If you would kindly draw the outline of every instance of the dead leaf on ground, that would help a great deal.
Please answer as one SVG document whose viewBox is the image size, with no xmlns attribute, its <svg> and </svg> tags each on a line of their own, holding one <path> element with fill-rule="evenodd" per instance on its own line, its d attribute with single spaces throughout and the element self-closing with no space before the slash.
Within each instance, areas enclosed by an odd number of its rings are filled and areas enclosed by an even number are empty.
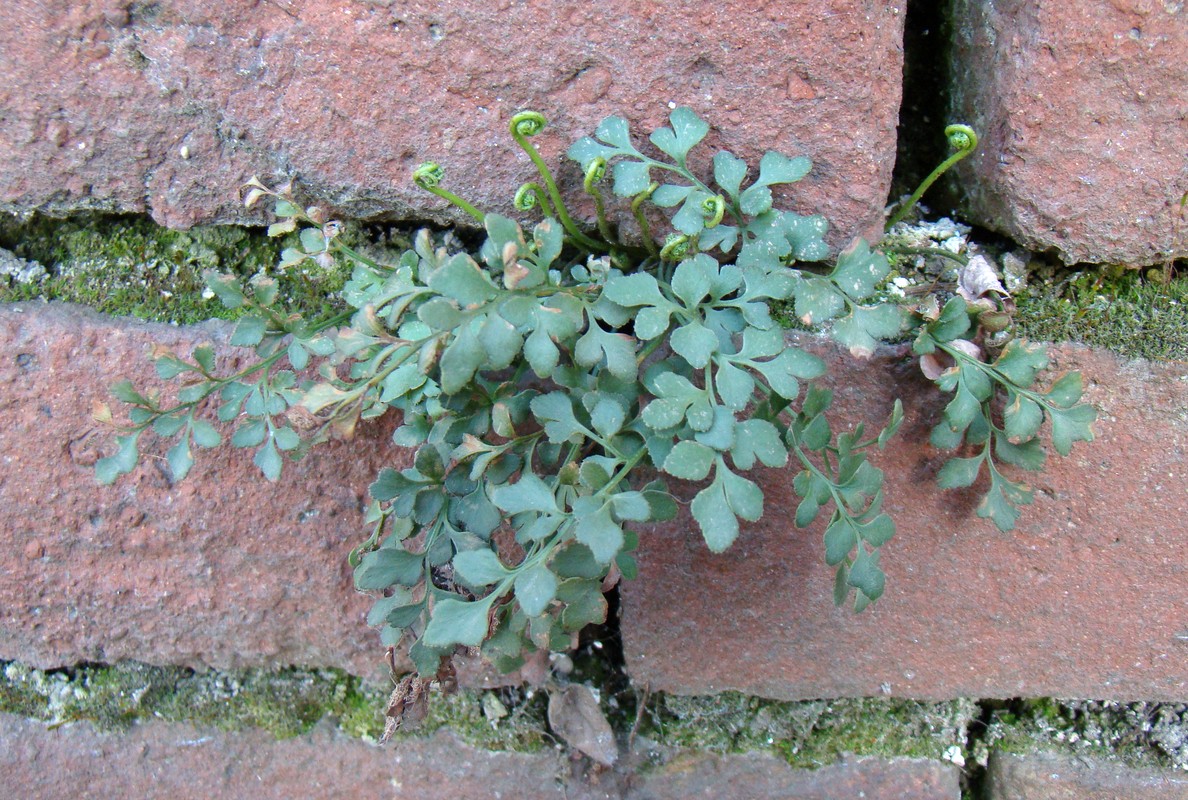
<svg viewBox="0 0 1188 800">
<path fill-rule="evenodd" d="M 1009 295 L 998 278 L 995 268 L 985 256 L 978 255 L 971 258 L 967 264 L 959 270 L 957 291 L 959 295 L 972 305 L 976 305 L 989 295 L 1004 297 Z M 990 297 L 989 307 L 994 308 L 993 297 Z"/>
<path fill-rule="evenodd" d="M 385 712 L 385 727 L 379 743 L 386 744 L 394 733 L 401 728 L 415 728 L 427 715 L 431 682 L 412 673 L 399 681 L 390 696 Z"/>
<path fill-rule="evenodd" d="M 604 766 L 613 766 L 619 755 L 618 747 L 612 730 L 601 710 L 598 702 L 589 688 L 580 684 L 571 684 L 550 693 L 548 708 L 548 721 L 553 731 L 575 749 Z"/>
</svg>

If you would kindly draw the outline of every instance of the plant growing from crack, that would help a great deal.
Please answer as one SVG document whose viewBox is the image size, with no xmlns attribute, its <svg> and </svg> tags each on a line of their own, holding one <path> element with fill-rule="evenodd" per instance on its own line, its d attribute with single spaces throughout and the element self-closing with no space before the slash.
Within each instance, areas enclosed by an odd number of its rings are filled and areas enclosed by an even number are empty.
<svg viewBox="0 0 1188 800">
<path fill-rule="evenodd" d="M 954 151 L 929 174 L 886 222 L 885 230 L 889 231 L 909 214 L 929 188 L 952 167 L 976 150 L 979 142 L 976 132 L 968 125 L 954 124 L 946 127 L 944 131 L 948 144 Z"/>
<path fill-rule="evenodd" d="M 218 372 L 214 348 L 202 344 L 187 359 L 160 348 L 153 355 L 159 377 L 183 381 L 170 402 L 120 381 L 112 392 L 131 407 L 115 453 L 97 462 L 97 476 L 106 484 L 135 468 L 144 432 L 177 438 L 166 457 L 176 479 L 193 465 L 192 446 L 216 447 L 223 435 L 200 415 L 213 405 L 218 421 L 235 427 L 231 444 L 255 450 L 255 462 L 268 479 L 329 436 L 351 437 L 358 422 L 396 410 L 402 418 L 392 442 L 415 451 L 411 468 L 384 468 L 370 488 L 369 536 L 351 555 L 357 587 L 377 598 L 368 618 L 390 648 L 404 642 L 421 681 L 449 678 L 454 654 L 475 649 L 502 671 L 516 670 L 533 650 L 568 650 L 583 627 L 606 620 L 604 591 L 635 574 L 639 526 L 675 518 L 686 501 L 709 549 L 720 553 L 764 513 L 764 491 L 746 475 L 757 465 L 797 469 L 795 524 L 804 528 L 824 514 L 825 561 L 835 569 L 835 600 L 864 608 L 884 592 L 879 552 L 895 531 L 883 507 L 883 474 L 867 457 L 891 438 L 903 417 L 898 401 L 881 431 L 835 431 L 828 418 L 832 394 L 814 383 L 827 369 L 823 359 L 789 342 L 771 314 L 772 303 L 789 303 L 803 324 L 819 326 L 858 357 L 911 331 L 929 377 L 954 395 L 932 437 L 939 448 L 971 448 L 940 470 L 941 486 L 969 486 L 985 465 L 991 482 L 979 512 L 1007 531 L 1031 493 L 1000 470 L 999 463 L 1037 470 L 1045 458 L 1038 431 L 1047 418 L 1057 453 L 1092 437 L 1093 408 L 1079 403 L 1081 376 L 1066 375 L 1042 393 L 1033 386 L 1047 359 L 1039 346 L 1002 339 L 1010 311 L 993 288 L 909 307 L 878 299 L 889 268 L 885 257 L 858 239 L 826 266 L 825 219 L 775 209 L 772 188 L 793 184 L 809 173 L 809 159 L 767 152 L 753 174 L 744 161 L 725 151 L 715 154 L 707 180 L 690 169 L 688 155 L 710 127 L 687 107 L 651 135 L 649 155 L 636 146 L 622 117 L 610 117 L 568 150 L 596 207 L 596 229 L 579 228 L 531 138 L 544 127 L 544 117 L 528 111 L 512 118 L 511 133 L 541 174 L 515 194 L 518 210 L 540 206 L 547 216 L 527 230 L 509 217 L 483 212 L 442 186 L 442 168 L 427 163 L 413 175 L 419 185 L 459 207 L 482 225 L 487 239 L 476 252 L 448 252 L 423 231 L 396 263 L 380 263 L 344 244 L 319 208 L 303 208 L 289 186 L 273 190 L 254 178 L 246 187 L 247 206 L 269 197 L 275 204 L 274 235 L 300 230 L 300 246 L 283 251 L 280 266 L 345 259 L 354 271 L 342 294 L 350 311 L 312 320 L 286 309 L 273 278 L 258 275 L 245 285 L 230 275 L 209 273 L 206 281 L 226 306 L 247 308 L 229 343 L 256 350 L 256 361 L 228 375 Z M 644 236 L 639 246 L 621 242 L 606 214 L 606 182 L 612 195 L 624 199 Z M 422 703 L 424 685 L 404 683 L 396 714 Z M 669 210 L 672 231 L 661 247 L 652 241 L 657 209 Z"/>
</svg>

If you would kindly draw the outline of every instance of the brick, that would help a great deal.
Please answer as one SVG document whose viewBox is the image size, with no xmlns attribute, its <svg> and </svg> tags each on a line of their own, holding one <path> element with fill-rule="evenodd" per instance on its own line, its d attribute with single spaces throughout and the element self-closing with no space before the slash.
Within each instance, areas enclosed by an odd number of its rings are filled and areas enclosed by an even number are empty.
<svg viewBox="0 0 1188 800">
<path fill-rule="evenodd" d="M 989 761 L 986 800 L 1182 800 L 1188 797 L 1188 777 L 1180 773 L 1132 768 L 1082 757 L 1068 757 L 1051 754 L 1014 755 L 995 752 Z"/>
<path fill-rule="evenodd" d="M 690 752 L 679 755 L 658 769 L 647 772 L 642 781 L 628 796 L 632 800 L 683 800 L 687 798 L 744 798 L 758 800 L 794 797 L 798 800 L 835 800 L 839 798 L 911 798 L 915 800 L 959 800 L 961 795 L 957 768 L 938 762 L 913 759 L 856 759 L 812 770 L 793 770 L 777 757 L 768 754 L 718 755 Z"/>
<path fill-rule="evenodd" d="M 1055 250 L 1067 262 L 1114 262 L 1135 265 L 1158 264 L 1188 254 L 1185 220 L 1178 204 L 1188 185 L 1188 59 L 1188 14 L 1183 3 L 1119 0 L 1105 4 L 1086 0 L 1013 0 L 991 3 L 963 0 L 954 3 L 953 118 L 971 123 L 982 137 L 981 148 L 959 168 L 969 219 L 1007 235 L 1034 250 Z"/>
<path fill-rule="evenodd" d="M 8 790 L 17 796 L 43 798 L 165 797 L 216 800 L 245 797 L 309 799 L 369 796 L 452 800 L 457 797 L 538 799 L 555 798 L 650 800 L 727 797 L 760 800 L 795 797 L 801 800 L 900 797 L 916 800 L 959 800 L 959 771 L 951 765 L 920 759 L 853 759 L 811 770 L 792 769 L 779 757 L 764 753 L 722 755 L 693 751 L 666 753 L 661 764 L 642 769 L 627 766 L 615 772 L 585 767 L 555 751 L 535 753 L 491 752 L 469 747 L 443 731 L 425 739 L 404 739 L 383 748 L 341 735 L 324 724 L 301 736 L 281 741 L 258 729 L 230 732 L 178 723 L 139 723 L 124 731 L 101 731 L 87 723 L 70 723 L 50 730 L 42 723 L 0 713 L 0 765 Z"/>
<path fill-rule="evenodd" d="M 92 402 L 110 401 L 108 386 L 125 376 L 141 386 L 161 386 L 146 355 L 150 343 L 159 342 L 186 356 L 201 341 L 225 342 L 231 328 L 218 323 L 182 328 L 106 318 L 80 307 L 32 304 L 0 308 L 0 341 L 4 342 L 0 381 L 6 388 L 0 405 L 0 615 L 0 659 L 17 659 L 39 668 L 127 659 L 198 667 L 280 666 L 292 664 L 335 667 L 381 679 L 385 674 L 378 638 L 363 622 L 371 601 L 354 591 L 346 555 L 365 538 L 360 513 L 369 483 L 382 465 L 406 466 L 407 454 L 392 447 L 383 426 L 365 427 L 354 443 L 331 442 L 298 464 L 288 464 L 278 484 L 268 484 L 251 463 L 251 453 L 228 446 L 196 453 L 197 463 L 185 481 L 172 486 L 160 446 L 148 445 L 139 469 L 109 488 L 98 485 L 92 472 L 95 459 L 112 451 L 111 433 L 91 420 Z"/>
<path fill-rule="evenodd" d="M 567 797 L 562 780 L 568 773 L 563 757 L 553 752 L 531 754 L 479 751 L 442 732 L 430 739 L 410 739 L 382 748 L 319 727 L 303 736 L 281 741 L 259 730 L 228 732 L 175 723 L 137 724 L 125 732 L 101 732 L 86 723 L 72 723 L 49 731 L 43 724 L 0 713 L 0 764 L 8 796 L 58 800 L 122 797 L 216 800 L 310 798 L 385 797 L 451 800 L 462 797 L 542 800 Z"/>
<path fill-rule="evenodd" d="M 39 209 L 60 215 L 85 208 L 147 213 L 170 227 L 243 219 L 236 190 L 253 173 L 276 180 L 295 176 L 315 195 L 357 217 L 467 219 L 410 184 L 411 169 L 429 159 L 451 170 L 450 185 L 484 208 L 509 210 L 514 189 L 535 174 L 505 133 L 512 114 L 533 107 L 554 121 L 540 145 L 550 163 L 608 114 L 619 113 L 647 132 L 666 120 L 670 103 L 690 105 L 715 125 L 704 161 L 721 145 L 753 160 L 770 148 L 813 157 L 818 167 L 794 197 L 801 210 L 823 211 L 835 226 L 837 243 L 860 231 L 878 234 L 894 156 L 902 58 L 902 4 L 866 1 L 838 5 L 823 15 L 811 0 L 774 4 L 676 2 L 551 3 L 342 3 L 319 0 L 299 4 L 181 0 L 135 5 L 107 0 L 26 2 L 7 8 L 0 32 L 0 72 L 6 76 L 0 140 L 0 207 L 20 211 Z M 570 190 L 576 190 L 577 170 L 572 164 L 562 174 Z"/>
<path fill-rule="evenodd" d="M 1078 444 L 1069 458 L 1052 457 L 1047 471 L 1030 476 L 1037 502 L 1025 509 L 1015 532 L 1003 533 L 973 513 L 985 485 L 954 492 L 937 490 L 933 479 L 946 456 L 928 445 L 928 434 L 947 398 L 921 378 L 913 359 L 888 350 L 866 363 L 826 350 L 835 392 L 833 430 L 886 418 L 896 395 L 902 398 L 908 414 L 901 432 L 873 462 L 887 472 L 885 509 L 896 520 L 898 533 L 882 550 L 888 585 L 882 600 L 861 614 L 831 605 L 833 571 L 824 564 L 822 519 L 807 531 L 793 527 L 795 467 L 761 473 L 758 480 L 766 494 L 765 514 L 723 555 L 710 554 L 689 514 L 641 533 L 639 578 L 622 586 L 622 625 L 627 669 L 636 683 L 679 694 L 704 694 L 732 689 L 782 700 L 885 695 L 923 699 L 1035 696 L 1181 700 L 1188 698 L 1185 576 L 1188 547 L 1185 447 L 1188 442 L 1188 390 L 1182 365 L 1126 361 L 1105 351 L 1063 344 L 1052 348 L 1052 379 L 1066 370 L 1081 369 L 1087 382 L 1086 400 L 1100 407 L 1096 442 Z M 676 490 L 688 502 L 697 487 Z"/>
<path fill-rule="evenodd" d="M 927 446 L 928 428 L 945 400 L 918 376 L 911 360 L 886 352 L 867 364 L 833 353 L 839 425 L 883 418 L 898 391 L 910 412 L 903 431 L 877 462 L 888 472 L 887 508 L 898 521 L 899 535 L 885 547 L 888 594 L 861 616 L 829 604 L 831 572 L 823 563 L 819 528 L 800 533 L 791 527 L 793 469 L 762 472 L 768 511 L 724 556 L 709 555 L 689 518 L 644 532 L 640 556 L 642 577 L 623 586 L 625 652 L 632 677 L 657 689 L 693 694 L 731 689 L 786 699 L 890 694 L 919 698 L 1046 696 L 1181 700 L 1188 694 L 1183 668 L 1184 476 L 1185 386 L 1181 370 L 1073 346 L 1054 349 L 1055 371 L 1082 369 L 1090 384 L 1088 398 L 1102 409 L 1097 439 L 1033 478 L 1039 497 L 1010 535 L 973 516 L 976 492 L 941 493 L 931 482 L 944 457 Z M 126 659 L 201 667 L 327 665 L 378 678 L 384 674 L 376 635 L 362 621 L 370 601 L 352 591 L 345 555 L 362 537 L 359 513 L 367 486 L 380 466 L 406 464 L 407 455 L 389 446 L 384 425 L 363 428 L 352 446 L 332 442 L 291 466 L 276 486 L 262 480 L 244 453 L 226 448 L 204 453 L 187 481 L 172 487 L 156 464 L 164 448 L 151 446 L 143 467 L 111 488 L 93 482 L 93 462 L 111 443 L 90 419 L 91 404 L 120 376 L 152 384 L 144 350 L 155 340 L 185 353 L 201 340 L 224 341 L 228 328 L 213 324 L 184 329 L 105 318 L 76 307 L 32 304 L 0 309 L 4 426 L 0 426 L 0 655 L 43 668 Z"/>
</svg>

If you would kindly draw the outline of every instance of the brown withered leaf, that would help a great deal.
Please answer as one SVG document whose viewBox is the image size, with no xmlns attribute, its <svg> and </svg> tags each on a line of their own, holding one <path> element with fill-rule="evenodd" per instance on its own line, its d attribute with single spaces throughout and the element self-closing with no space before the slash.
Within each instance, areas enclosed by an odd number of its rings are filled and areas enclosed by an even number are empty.
<svg viewBox="0 0 1188 800">
<path fill-rule="evenodd" d="M 105 403 L 95 399 L 92 403 L 92 419 L 97 422 L 103 424 L 111 424 L 113 421 L 113 416 L 110 407 Z"/>
<path fill-rule="evenodd" d="M 937 352 L 925 354 L 920 357 L 920 367 L 923 374 L 930 380 L 935 381 L 946 371 L 954 367 L 953 359 L 944 353 L 937 350 Z M 984 352 L 979 345 L 971 341 L 963 339 L 957 339 L 947 343 L 952 347 L 978 360 L 984 360 Z"/>
<path fill-rule="evenodd" d="M 1006 297 L 1008 293 L 1001 283 L 991 262 L 985 256 L 979 255 L 970 259 L 968 263 L 959 270 L 957 293 L 971 305 L 980 305 L 989 299 L 989 307 L 994 308 L 994 297 Z"/>
<path fill-rule="evenodd" d="M 406 676 L 399 681 L 390 696 L 385 711 L 385 728 L 379 740 L 380 745 L 387 743 L 395 732 L 403 728 L 413 729 L 422 722 L 427 714 L 431 681 L 412 674 Z"/>
<path fill-rule="evenodd" d="M 616 563 L 612 561 L 607 574 L 603 579 L 600 589 L 604 593 L 611 591 L 615 586 L 619 584 L 622 578 L 622 574 L 620 569 Z"/>
<path fill-rule="evenodd" d="M 919 363 L 922 372 L 928 380 L 935 381 L 939 378 L 948 367 L 945 362 L 951 360 L 944 353 L 938 352 L 924 354 L 920 357 Z"/>
<path fill-rule="evenodd" d="M 936 294 L 928 294 L 925 298 L 918 303 L 915 310 L 919 314 L 927 321 L 935 321 L 939 318 L 941 309 Z"/>
<path fill-rule="evenodd" d="M 320 425 L 324 421 L 302 406 L 296 405 L 286 410 L 284 414 L 290 425 L 296 430 L 300 432 L 306 432 L 312 430 Z"/>
<path fill-rule="evenodd" d="M 566 741 L 570 746 L 604 766 L 613 766 L 619 755 L 618 746 L 611 728 L 600 708 L 598 702 L 589 688 L 580 684 L 571 684 L 550 693 L 548 707 L 548 722 L 554 733 Z"/>
</svg>

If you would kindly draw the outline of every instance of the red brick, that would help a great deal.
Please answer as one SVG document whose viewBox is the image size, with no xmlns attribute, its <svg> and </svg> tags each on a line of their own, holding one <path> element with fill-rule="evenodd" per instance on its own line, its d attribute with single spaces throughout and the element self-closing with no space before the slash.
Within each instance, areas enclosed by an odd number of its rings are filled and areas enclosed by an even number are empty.
<svg viewBox="0 0 1188 800">
<path fill-rule="evenodd" d="M 1048 754 L 1016 755 L 996 753 L 992 754 L 987 777 L 987 800 L 1183 800 L 1188 797 L 1188 776 L 1172 772 L 1134 769 L 1115 764 L 1078 757 L 1074 758 Z"/>
<path fill-rule="evenodd" d="M 670 103 L 691 106 L 715 125 L 704 161 L 721 145 L 753 160 L 769 148 L 811 156 L 818 167 L 795 197 L 800 209 L 825 212 L 843 241 L 856 232 L 878 233 L 894 158 L 902 56 L 902 5 L 868 1 L 832 5 L 826 14 L 811 0 L 775 4 L 678 2 L 549 3 L 475 2 L 342 3 L 316 0 L 302 4 L 179 0 L 136 5 L 110 0 L 26 2 L 7 8 L 0 32 L 0 73 L 5 75 L 0 137 L 0 202 L 10 209 L 149 211 L 158 222 L 178 228 L 201 222 L 243 220 L 236 189 L 254 172 L 267 179 L 296 177 L 317 196 L 346 207 L 353 216 L 423 217 L 427 214 L 470 222 L 409 183 L 412 169 L 423 160 L 440 161 L 451 173 L 451 186 L 491 210 L 510 209 L 511 194 L 533 174 L 528 159 L 514 151 L 506 126 L 513 113 L 533 107 L 554 121 L 540 145 L 553 164 L 572 140 L 591 132 L 603 117 L 617 112 L 648 132 L 666 120 Z M 573 187 L 577 169 L 572 165 L 562 173 Z"/>
<path fill-rule="evenodd" d="M 333 442 L 298 464 L 288 464 L 278 484 L 269 484 L 252 464 L 250 452 L 226 447 L 196 452 L 197 463 L 187 480 L 172 486 L 161 459 L 165 450 L 148 442 L 139 470 L 108 488 L 97 485 L 93 468 L 95 459 L 112 451 L 111 433 L 91 420 L 92 402 L 111 401 L 107 387 L 124 376 L 143 386 L 158 385 L 145 352 L 154 340 L 186 354 L 201 341 L 225 342 L 229 327 L 213 323 L 185 329 L 106 318 L 80 307 L 29 305 L 0 308 L 1 384 L 6 387 L 0 403 L 0 617 L 0 657 L 47 668 L 89 661 L 109 663 L 124 659 L 202 667 L 307 665 L 339 667 L 360 675 L 384 676 L 379 638 L 362 621 L 371 602 L 353 590 L 346 554 L 365 538 L 360 513 L 368 486 L 381 466 L 405 464 L 406 454 L 390 445 L 384 426 L 366 427 L 352 444 Z"/>
<path fill-rule="evenodd" d="M 721 756 L 690 752 L 678 756 L 655 771 L 650 771 L 629 797 L 633 800 L 684 800 L 688 798 L 732 798 L 758 800 L 795 797 L 799 800 L 836 800 L 840 798 L 910 798 L 914 800 L 959 800 L 961 795 L 957 768 L 939 762 L 908 759 L 856 759 L 812 770 L 793 770 L 775 756 L 757 753 Z"/>
<path fill-rule="evenodd" d="M 835 396 L 834 430 L 886 418 L 896 395 L 903 399 L 908 415 L 900 434 L 873 461 L 886 472 L 886 509 L 897 522 L 898 535 L 882 549 L 887 591 L 876 605 L 860 614 L 831 605 L 833 570 L 825 566 L 821 523 L 802 531 L 794 527 L 793 467 L 763 472 L 759 480 L 766 494 L 765 514 L 723 555 L 710 554 L 689 516 L 641 533 L 640 577 L 622 587 L 623 633 L 628 670 L 636 683 L 685 695 L 733 690 L 782 699 L 891 695 L 922 699 L 1035 696 L 1181 700 L 1188 698 L 1185 577 L 1188 573 L 1188 499 L 1185 495 L 1188 391 L 1183 365 L 1126 361 L 1107 352 L 1067 345 L 1052 348 L 1053 376 L 1078 368 L 1089 383 L 1085 398 L 1100 408 L 1096 442 L 1078 444 L 1069 458 L 1052 457 L 1047 471 L 1030 476 L 1037 502 L 1025 509 L 1016 531 L 1006 534 L 973 514 L 984 486 L 955 492 L 937 490 L 933 479 L 946 456 L 928 445 L 928 433 L 946 399 L 921 378 L 912 359 L 888 352 L 864 363 L 834 352 L 830 358 Z M 694 486 L 678 491 L 691 500 Z"/>
<path fill-rule="evenodd" d="M 443 733 L 379 748 L 321 727 L 303 736 L 279 741 L 265 731 L 249 730 L 231 733 L 171 723 L 138 724 L 126 732 L 100 732 L 87 723 L 73 723 L 48 731 L 43 724 L 0 713 L 0 772 L 4 773 L 5 796 L 46 800 L 85 800 L 89 798 L 168 798 L 172 800 L 309 799 L 379 797 L 454 800 L 461 798 L 505 798 L 509 800 L 541 800 L 567 797 L 563 780 L 569 774 L 564 758 L 554 752 L 524 754 L 476 750 Z"/>
<path fill-rule="evenodd" d="M 954 116 L 973 125 L 982 137 L 981 148 L 961 166 L 961 187 L 968 194 L 967 212 L 975 222 L 1002 232 L 1034 250 L 1054 249 L 1068 262 L 1117 262 L 1135 265 L 1159 263 L 1188 254 L 1187 221 L 1177 205 L 1188 186 L 1188 58 L 1188 14 L 1183 3 L 1125 0 L 1104 3 L 1081 0 L 1013 0 L 992 3 L 964 0 L 954 5 Z"/>
</svg>

